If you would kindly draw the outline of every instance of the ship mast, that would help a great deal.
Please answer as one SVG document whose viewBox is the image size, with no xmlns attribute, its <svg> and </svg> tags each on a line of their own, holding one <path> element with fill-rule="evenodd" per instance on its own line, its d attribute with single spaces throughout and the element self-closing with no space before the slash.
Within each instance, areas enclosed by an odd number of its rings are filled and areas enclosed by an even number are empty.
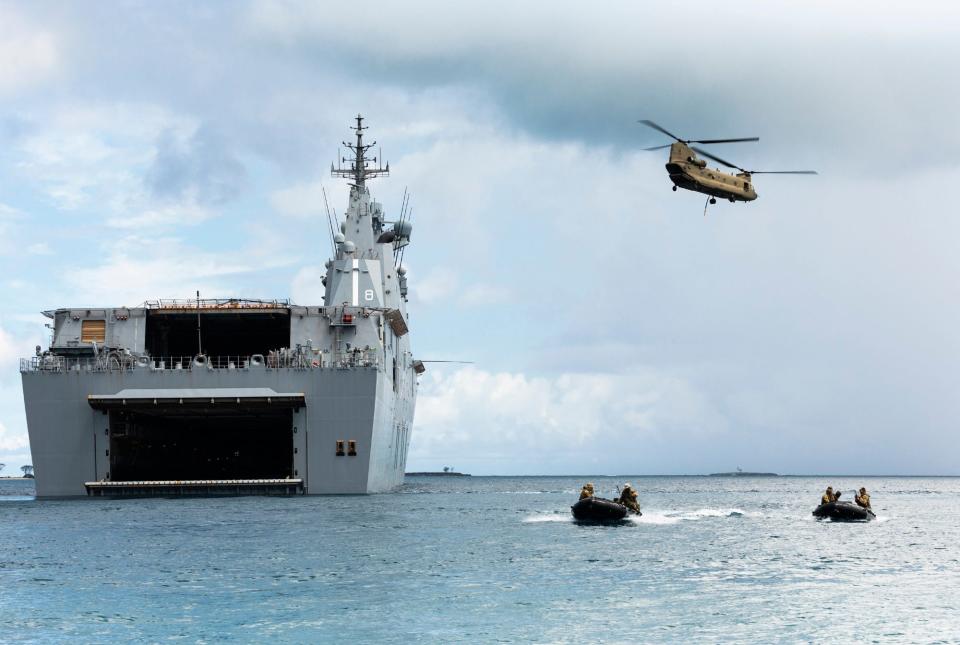
<svg viewBox="0 0 960 645">
<path fill-rule="evenodd" d="M 381 165 L 382 160 L 378 161 L 378 157 L 368 157 L 367 152 L 376 145 L 376 141 L 367 144 L 363 143 L 363 131 L 369 128 L 362 125 L 363 118 L 359 113 L 356 118 L 357 125 L 352 127 L 356 133 L 356 143 L 341 142 L 344 146 L 353 152 L 353 160 L 342 156 L 340 160 L 341 165 L 336 167 L 331 163 L 331 176 L 352 179 L 355 186 L 363 189 L 366 179 L 389 175 L 389 162 L 385 167 Z M 350 162 L 349 167 L 344 165 Z M 371 167 L 371 163 L 376 165 Z"/>
</svg>

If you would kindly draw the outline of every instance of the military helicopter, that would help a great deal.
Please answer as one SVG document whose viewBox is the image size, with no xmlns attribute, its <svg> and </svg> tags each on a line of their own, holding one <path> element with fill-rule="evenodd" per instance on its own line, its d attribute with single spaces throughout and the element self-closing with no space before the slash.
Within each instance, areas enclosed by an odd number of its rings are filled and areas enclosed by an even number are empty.
<svg viewBox="0 0 960 645">
<path fill-rule="evenodd" d="M 670 148 L 670 155 L 666 168 L 674 184 L 672 188 L 675 192 L 678 187 L 708 195 L 710 204 L 715 204 L 717 196 L 731 202 L 742 201 L 747 202 L 755 200 L 758 196 L 752 184 L 752 174 L 799 174 L 814 175 L 819 173 L 810 170 L 772 171 L 757 171 L 747 170 L 689 144 L 711 144 L 735 142 L 752 142 L 759 141 L 759 137 L 698 140 L 683 140 L 652 121 L 648 120 L 638 121 L 674 139 L 673 143 L 644 149 L 650 151 Z M 705 160 L 697 158 L 697 154 L 741 172 L 735 174 L 708 168 Z"/>
</svg>

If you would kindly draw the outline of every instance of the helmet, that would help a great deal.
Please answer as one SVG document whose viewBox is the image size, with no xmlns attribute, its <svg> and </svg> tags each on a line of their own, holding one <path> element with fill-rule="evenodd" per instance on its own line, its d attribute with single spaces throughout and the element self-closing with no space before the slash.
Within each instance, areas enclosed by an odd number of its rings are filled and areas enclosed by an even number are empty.
<svg viewBox="0 0 960 645">
<path fill-rule="evenodd" d="M 832 492 L 832 486 L 828 486 L 826 490 Z"/>
</svg>

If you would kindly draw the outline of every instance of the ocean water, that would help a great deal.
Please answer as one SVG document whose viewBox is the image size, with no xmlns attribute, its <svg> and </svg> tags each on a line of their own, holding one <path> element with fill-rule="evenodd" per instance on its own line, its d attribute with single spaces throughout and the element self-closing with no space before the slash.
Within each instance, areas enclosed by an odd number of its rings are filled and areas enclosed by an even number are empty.
<svg viewBox="0 0 960 645">
<path fill-rule="evenodd" d="M 575 524 L 568 513 L 584 477 L 438 478 L 413 478 L 396 494 L 359 497 L 242 498 L 37 501 L 30 482 L 0 481 L 0 640 L 7 642 L 439 642 L 960 642 L 960 478 L 791 478 L 633 477 L 645 515 L 620 527 Z M 861 484 L 870 489 L 879 521 L 859 525 L 814 520 L 809 514 L 827 484 L 839 485 L 847 497 Z M 619 479 L 593 477 L 599 494 L 611 494 Z"/>
</svg>

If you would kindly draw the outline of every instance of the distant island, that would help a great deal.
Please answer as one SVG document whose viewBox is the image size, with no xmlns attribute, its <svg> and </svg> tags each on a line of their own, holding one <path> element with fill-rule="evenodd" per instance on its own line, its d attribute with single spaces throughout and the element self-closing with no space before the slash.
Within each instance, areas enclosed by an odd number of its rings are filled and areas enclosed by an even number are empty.
<svg viewBox="0 0 960 645">
<path fill-rule="evenodd" d="M 428 471 L 426 472 L 413 472 L 405 473 L 406 476 L 444 476 L 467 477 L 471 476 L 470 474 L 451 471 Z"/>
<path fill-rule="evenodd" d="M 728 472 L 712 473 L 708 476 L 723 477 L 775 477 L 780 476 L 776 473 L 766 472 L 747 472 L 739 469 L 736 471 Z"/>
<path fill-rule="evenodd" d="M 444 466 L 442 471 L 413 472 L 405 473 L 406 476 L 453 476 L 458 477 L 471 476 L 468 474 L 456 472 L 452 466 Z"/>
</svg>

